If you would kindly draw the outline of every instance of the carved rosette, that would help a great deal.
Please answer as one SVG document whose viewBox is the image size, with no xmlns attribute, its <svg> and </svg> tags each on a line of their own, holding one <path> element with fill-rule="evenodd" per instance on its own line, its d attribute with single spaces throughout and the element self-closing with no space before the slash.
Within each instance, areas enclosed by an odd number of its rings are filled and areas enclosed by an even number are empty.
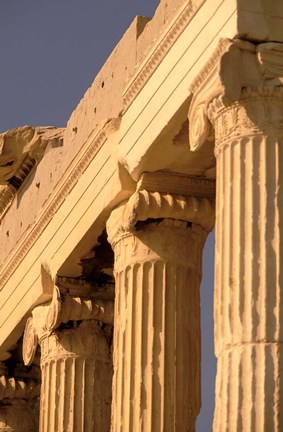
<svg viewBox="0 0 283 432">
<path fill-rule="evenodd" d="M 202 250 L 208 231 L 213 227 L 213 197 L 190 196 L 189 184 L 194 194 L 198 195 L 193 179 L 182 180 L 181 188 L 178 177 L 167 175 L 157 173 L 156 177 L 152 174 L 144 174 L 138 185 L 138 190 L 130 199 L 128 203 L 113 211 L 107 225 L 109 237 L 115 252 L 115 264 L 116 294 L 114 320 L 114 366 L 112 412 L 112 432 L 137 432 L 169 430 L 178 432 L 193 431 L 195 427 L 195 420 L 200 408 L 200 353 L 199 286 L 201 278 L 201 268 Z M 164 193 L 164 184 L 170 184 L 175 193 Z M 146 185 L 150 189 L 160 186 L 161 192 L 142 189 Z M 197 180 L 199 186 L 207 184 Z"/>
<path fill-rule="evenodd" d="M 23 346 L 22 351 L 24 364 L 29 367 L 33 362 L 36 353 L 38 342 L 38 338 L 36 330 L 33 324 L 33 320 L 30 316 L 27 321 L 26 324 L 23 339 Z"/>
<path fill-rule="evenodd" d="M 190 142 L 191 146 L 191 150 L 194 151 L 201 147 L 201 146 L 209 137 L 212 133 L 212 126 L 208 120 L 207 111 L 205 104 L 201 104 L 196 107 L 195 111 L 191 114 L 189 132 Z"/>
</svg>

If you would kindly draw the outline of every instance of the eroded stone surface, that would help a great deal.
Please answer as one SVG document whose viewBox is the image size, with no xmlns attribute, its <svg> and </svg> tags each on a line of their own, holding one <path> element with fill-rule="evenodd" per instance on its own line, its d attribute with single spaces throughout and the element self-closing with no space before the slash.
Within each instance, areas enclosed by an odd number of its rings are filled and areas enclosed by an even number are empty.
<svg viewBox="0 0 283 432">
<path fill-rule="evenodd" d="M 37 373 L 34 373 L 33 369 L 27 370 L 23 370 L 19 367 L 12 368 L 12 371 L 7 368 L 4 363 L 0 363 L 0 432 L 36 432 L 38 429 L 38 421 L 39 413 L 38 406 L 39 386 L 40 386 Z"/>
<path fill-rule="evenodd" d="M 48 432 L 52 431 L 63 432 L 70 432 L 77 431 L 92 432 L 96 431 L 109 432 L 110 424 L 111 391 L 112 375 L 111 343 L 107 338 L 97 320 L 107 316 L 102 310 L 106 303 L 98 300 L 92 301 L 85 297 L 61 297 L 59 289 L 54 286 L 54 295 L 52 303 L 36 307 L 33 312 L 33 317 L 29 319 L 26 326 L 23 344 L 23 357 L 26 365 L 32 364 L 39 340 L 41 351 L 40 361 L 42 376 L 40 403 L 40 432 Z M 109 321 L 110 311 L 105 321 Z M 100 304 L 100 313 L 96 306 Z"/>
<path fill-rule="evenodd" d="M 280 431 L 282 427 L 282 387 L 281 276 L 282 187 L 281 182 L 283 113 L 282 8 L 279 1 L 162 0 L 152 21 L 143 17 L 135 19 L 69 120 L 62 145 L 62 131 L 51 128 L 18 128 L 1 135 L 0 182 L 10 188 L 3 199 L 9 200 L 9 193 L 15 193 L 22 170 L 30 172 L 42 157 L 42 161 L 29 177 L 1 222 L 0 263 L 5 263 L 0 283 L 9 287 L 1 293 L 5 311 L 5 342 L 1 358 L 6 359 L 22 328 L 20 321 L 35 304 L 50 296 L 49 289 L 42 295 L 42 264 L 48 263 L 52 277 L 78 274 L 79 259 L 93 267 L 102 265 L 100 259 L 91 259 L 95 253 L 102 253 L 96 242 L 112 209 L 126 199 L 125 203 L 113 211 L 107 233 L 115 251 L 116 293 L 112 431 L 193 431 L 200 405 L 199 366 L 199 286 L 201 274 L 201 252 L 207 233 L 214 224 L 213 197 L 215 170 L 214 150 L 217 160 L 217 209 L 215 335 L 218 367 L 214 432 L 235 430 L 261 432 Z M 112 323 L 112 298 L 98 302 L 96 297 L 69 294 L 70 283 L 65 281 L 63 302 L 55 289 L 52 303 L 37 307 L 27 322 L 24 347 L 24 359 L 27 365 L 34 360 L 40 340 L 43 383 L 41 393 L 41 432 L 94 430 L 109 432 L 112 366 L 110 340 L 95 319 Z M 25 395 L 25 382 L 10 376 L 0 377 L 0 430 L 33 430 L 21 403 L 12 404 L 9 397 Z M 99 273 L 95 267 L 82 276 L 93 278 L 93 288 Z M 219 33 L 223 36 L 213 56 L 207 60 L 216 45 Z M 10 294 L 21 303 L 9 306 Z M 165 171 L 155 176 L 143 171 Z M 20 316 L 9 318 L 16 308 Z M 16 406 L 21 424 L 14 417 Z"/>
<path fill-rule="evenodd" d="M 24 160 L 27 156 L 37 162 L 41 161 L 47 146 L 51 147 L 58 147 L 63 145 L 63 129 L 51 127 L 40 127 L 24 126 L 18 128 L 12 129 L 0 135 L 0 184 L 6 184 L 16 174 Z"/>
<path fill-rule="evenodd" d="M 229 42 L 229 49 L 223 51 L 213 65 L 217 56 L 211 59 L 198 82 L 189 115 L 199 123 L 191 135 L 191 145 L 204 145 L 209 119 L 215 129 L 215 151 L 217 163 L 216 246 L 215 304 L 215 348 L 218 359 L 216 390 L 216 405 L 213 430 L 217 432 L 234 430 L 264 432 L 271 430 L 279 432 L 282 428 L 282 330 L 282 276 L 280 270 L 282 263 L 281 245 L 282 241 L 282 181 L 280 173 L 283 161 L 283 129 L 282 46 L 278 44 L 240 45 Z M 241 64 L 242 72 L 235 80 L 230 79 L 234 73 L 230 66 L 236 57 L 234 64 Z"/>
<path fill-rule="evenodd" d="M 114 369 L 111 431 L 147 431 L 158 432 L 162 430 L 186 432 L 195 430 L 195 421 L 200 408 L 200 345 L 199 288 L 201 277 L 201 260 L 203 247 L 208 231 L 213 227 L 213 185 L 204 179 L 202 197 L 194 197 L 195 187 L 199 179 L 171 176 L 170 187 L 177 195 L 167 193 L 163 195 L 156 191 L 159 185 L 161 190 L 170 175 L 160 173 L 156 177 L 152 174 L 144 175 L 138 185 L 138 192 L 132 196 L 128 203 L 113 211 L 108 224 L 108 232 L 115 254 L 115 263 L 116 297 L 114 319 Z M 210 198 L 205 198 L 205 190 Z M 146 185 L 150 191 L 145 191 Z M 183 192 L 183 196 L 176 193 Z"/>
</svg>

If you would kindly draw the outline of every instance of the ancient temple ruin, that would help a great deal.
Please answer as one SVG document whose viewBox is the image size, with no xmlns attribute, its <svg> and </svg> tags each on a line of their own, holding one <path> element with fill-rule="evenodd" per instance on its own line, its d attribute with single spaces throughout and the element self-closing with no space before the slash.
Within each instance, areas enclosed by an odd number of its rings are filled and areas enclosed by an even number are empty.
<svg viewBox="0 0 283 432">
<path fill-rule="evenodd" d="M 283 432 L 283 302 L 282 297 L 283 165 L 283 6 L 280 0 L 161 0 L 153 19 L 137 16 L 72 114 L 65 128 L 25 126 L 2 133 L 0 139 L 0 432 L 193 432 L 201 404 L 200 387 L 200 286 L 202 271 L 202 252 L 208 233 L 216 226 L 215 293 L 215 352 L 218 359 L 213 432 Z"/>
</svg>

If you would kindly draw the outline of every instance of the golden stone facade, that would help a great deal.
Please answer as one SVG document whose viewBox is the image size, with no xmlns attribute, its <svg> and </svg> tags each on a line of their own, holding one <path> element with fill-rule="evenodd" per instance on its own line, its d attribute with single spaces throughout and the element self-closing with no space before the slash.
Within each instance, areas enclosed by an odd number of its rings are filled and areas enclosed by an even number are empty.
<svg viewBox="0 0 283 432">
<path fill-rule="evenodd" d="M 200 286 L 202 274 L 202 253 L 208 233 L 216 226 L 215 291 L 214 309 L 215 351 L 218 360 L 215 396 L 214 432 L 283 432 L 282 281 L 283 184 L 281 186 L 283 163 L 283 7 L 278 0 L 245 2 L 241 0 L 183 0 L 170 7 L 166 0 L 162 0 L 152 20 L 136 18 L 72 115 L 65 129 L 30 127 L 17 128 L 0 135 L 0 307 L 0 432 L 193 432 L 201 404 Z M 97 83 L 114 72 L 117 77 L 105 91 Z M 93 111 L 93 96 L 101 109 Z"/>
</svg>

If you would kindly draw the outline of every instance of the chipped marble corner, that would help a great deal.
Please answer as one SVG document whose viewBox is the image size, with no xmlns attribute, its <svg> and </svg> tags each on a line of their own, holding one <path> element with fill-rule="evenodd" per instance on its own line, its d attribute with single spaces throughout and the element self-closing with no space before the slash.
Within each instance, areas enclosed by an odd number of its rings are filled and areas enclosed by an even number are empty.
<svg viewBox="0 0 283 432">
<path fill-rule="evenodd" d="M 62 146 L 64 129 L 52 127 L 34 127 L 26 125 L 24 126 L 12 129 L 0 134 L 0 184 L 5 185 L 9 183 L 13 177 L 18 175 L 20 179 L 26 174 L 26 171 L 31 170 L 34 165 L 42 159 L 47 146 Z M 23 162 L 26 165 L 21 169 Z"/>
<path fill-rule="evenodd" d="M 189 123 L 189 144 L 192 151 L 199 149 L 206 141 L 213 140 L 213 119 L 209 114 L 209 106 L 216 98 L 223 107 L 227 107 L 240 100 L 246 88 L 277 87 L 282 85 L 283 77 L 283 44 L 270 42 L 257 45 L 244 41 L 227 39 L 223 38 L 219 42 L 218 46 L 213 54 L 206 64 L 191 84 L 188 90 L 193 94 L 188 115 Z"/>
</svg>

